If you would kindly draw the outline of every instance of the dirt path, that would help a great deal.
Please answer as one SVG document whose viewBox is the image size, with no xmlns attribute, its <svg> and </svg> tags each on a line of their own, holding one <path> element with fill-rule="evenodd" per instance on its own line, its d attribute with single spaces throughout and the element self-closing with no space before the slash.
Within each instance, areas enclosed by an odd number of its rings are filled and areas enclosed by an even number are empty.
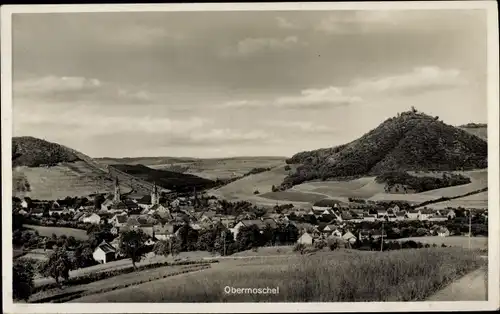
<svg viewBox="0 0 500 314">
<path fill-rule="evenodd" d="M 487 285 L 486 278 L 487 274 L 486 269 L 482 268 L 468 274 L 452 283 L 426 300 L 429 301 L 487 301 Z"/>
</svg>

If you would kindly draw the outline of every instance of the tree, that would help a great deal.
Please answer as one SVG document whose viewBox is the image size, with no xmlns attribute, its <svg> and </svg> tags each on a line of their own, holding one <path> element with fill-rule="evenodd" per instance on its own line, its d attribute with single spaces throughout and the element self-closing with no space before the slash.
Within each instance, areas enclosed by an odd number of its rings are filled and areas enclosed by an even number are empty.
<svg viewBox="0 0 500 314">
<path fill-rule="evenodd" d="M 69 278 L 69 271 L 73 269 L 73 264 L 67 252 L 64 248 L 57 248 L 49 257 L 48 261 L 43 265 L 42 272 L 45 276 L 48 276 L 54 278 L 57 284 L 60 285 L 59 279 L 62 278 L 66 280 Z"/>
<path fill-rule="evenodd" d="M 16 260 L 13 265 L 13 298 L 17 300 L 28 300 L 33 291 L 34 285 L 34 268 L 31 262 L 20 260 Z"/>
<path fill-rule="evenodd" d="M 104 196 L 102 195 L 97 195 L 94 199 L 94 208 L 96 209 L 100 209 L 102 204 L 105 200 Z"/>
<path fill-rule="evenodd" d="M 122 233 L 120 237 L 119 245 L 120 251 L 125 257 L 131 258 L 134 269 L 137 269 L 136 262 L 139 262 L 145 254 L 145 246 L 144 244 L 147 240 L 147 235 L 141 230 L 129 230 Z"/>
</svg>

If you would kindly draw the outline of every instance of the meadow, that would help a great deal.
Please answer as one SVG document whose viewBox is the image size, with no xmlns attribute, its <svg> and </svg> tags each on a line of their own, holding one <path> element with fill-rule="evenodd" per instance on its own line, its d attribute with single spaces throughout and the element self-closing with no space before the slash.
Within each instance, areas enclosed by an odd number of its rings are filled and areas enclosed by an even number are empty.
<svg viewBox="0 0 500 314">
<path fill-rule="evenodd" d="M 434 209 L 444 209 L 449 207 L 456 208 L 461 207 L 465 208 L 486 209 L 488 208 L 488 191 L 484 191 L 486 192 L 482 192 L 464 197 L 437 203 L 426 205 L 426 207 Z"/>
<path fill-rule="evenodd" d="M 454 280 L 484 265 L 485 261 L 475 252 L 458 248 L 430 248 L 381 252 L 359 251 L 345 250 L 316 252 L 311 255 L 285 255 L 281 258 L 261 258 L 234 260 L 224 260 L 207 270 L 158 280 L 119 290 L 87 296 L 73 301 L 78 303 L 93 302 L 256 302 L 325 302 L 406 301 L 423 300 Z M 279 294 L 228 294 L 223 291 L 226 286 L 238 288 L 279 287 Z"/>
<path fill-rule="evenodd" d="M 182 169 L 184 173 L 191 174 L 204 178 L 212 180 L 221 179 L 228 179 L 242 176 L 255 168 L 273 168 L 283 164 L 285 159 L 281 157 L 240 157 L 236 158 L 206 159 L 192 160 L 161 164 L 150 165 L 143 163 L 153 169 L 165 170 Z"/>
<path fill-rule="evenodd" d="M 443 244 L 447 246 L 455 247 L 468 248 L 469 242 L 469 236 L 450 236 L 446 237 L 434 236 L 426 236 L 424 237 L 415 237 L 398 239 L 397 241 L 403 241 L 401 242 L 412 240 L 416 242 L 420 242 L 424 244 L 435 244 L 439 246 Z M 488 249 L 488 237 L 470 237 L 471 245 L 471 249 Z"/>
<path fill-rule="evenodd" d="M 24 225 L 24 227 L 29 229 L 36 230 L 40 236 L 51 237 L 53 233 L 58 237 L 64 235 L 68 237 L 72 236 L 78 240 L 88 240 L 88 236 L 86 231 L 84 230 L 72 228 L 62 227 L 50 227 L 44 226 L 28 225 Z"/>
</svg>

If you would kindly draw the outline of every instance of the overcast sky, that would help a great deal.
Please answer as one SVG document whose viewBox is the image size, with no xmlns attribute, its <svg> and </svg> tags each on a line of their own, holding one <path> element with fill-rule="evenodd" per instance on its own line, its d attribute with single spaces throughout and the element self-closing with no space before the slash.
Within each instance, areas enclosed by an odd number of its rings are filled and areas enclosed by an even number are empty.
<svg viewBox="0 0 500 314">
<path fill-rule="evenodd" d="M 386 119 L 413 106 L 431 115 L 437 115 L 447 123 L 455 125 L 471 122 L 486 122 L 486 19 L 484 11 L 413 11 L 196 12 L 13 14 L 13 40 L 14 136 L 30 135 L 69 146 L 93 157 L 174 156 L 208 157 L 261 155 L 290 156 L 299 151 L 339 145 L 359 137 Z"/>
</svg>

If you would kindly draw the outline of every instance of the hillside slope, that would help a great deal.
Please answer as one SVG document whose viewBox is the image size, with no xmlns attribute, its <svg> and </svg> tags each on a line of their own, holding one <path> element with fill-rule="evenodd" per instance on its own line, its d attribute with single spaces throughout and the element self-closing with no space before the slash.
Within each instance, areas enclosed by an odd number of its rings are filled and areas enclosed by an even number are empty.
<svg viewBox="0 0 500 314">
<path fill-rule="evenodd" d="M 159 186 L 169 190 L 173 190 L 179 192 L 191 192 L 195 188 L 201 190 L 213 187 L 215 182 L 211 180 L 205 179 L 194 175 L 162 170 L 153 169 L 143 165 L 125 165 L 116 164 L 108 168 L 120 171 L 126 174 L 150 183 L 155 183 Z"/>
<path fill-rule="evenodd" d="M 469 124 L 458 126 L 462 129 L 485 140 L 487 140 L 487 132 L 488 132 L 487 128 L 487 124 L 481 124 L 469 123 Z"/>
<path fill-rule="evenodd" d="M 396 170 L 430 170 L 445 171 L 487 168 L 487 144 L 484 140 L 461 129 L 446 124 L 434 117 L 414 111 L 409 111 L 388 119 L 358 139 L 343 145 L 331 148 L 299 153 L 286 161 L 290 164 L 301 164 L 294 173 L 284 180 L 282 187 L 287 188 L 306 181 L 320 179 L 324 180 L 339 177 L 368 176 Z"/>
<path fill-rule="evenodd" d="M 97 191 L 101 193 L 113 191 L 114 183 L 114 178 L 118 178 L 123 192 L 127 193 L 133 189 L 138 192 L 148 194 L 153 189 L 153 184 L 125 174 L 108 166 L 97 163 L 92 158 L 65 146 L 32 137 L 13 137 L 12 142 L 13 184 L 12 189 L 13 195 L 19 197 L 28 196 L 34 199 L 54 200 L 68 196 L 86 196 Z"/>
</svg>

